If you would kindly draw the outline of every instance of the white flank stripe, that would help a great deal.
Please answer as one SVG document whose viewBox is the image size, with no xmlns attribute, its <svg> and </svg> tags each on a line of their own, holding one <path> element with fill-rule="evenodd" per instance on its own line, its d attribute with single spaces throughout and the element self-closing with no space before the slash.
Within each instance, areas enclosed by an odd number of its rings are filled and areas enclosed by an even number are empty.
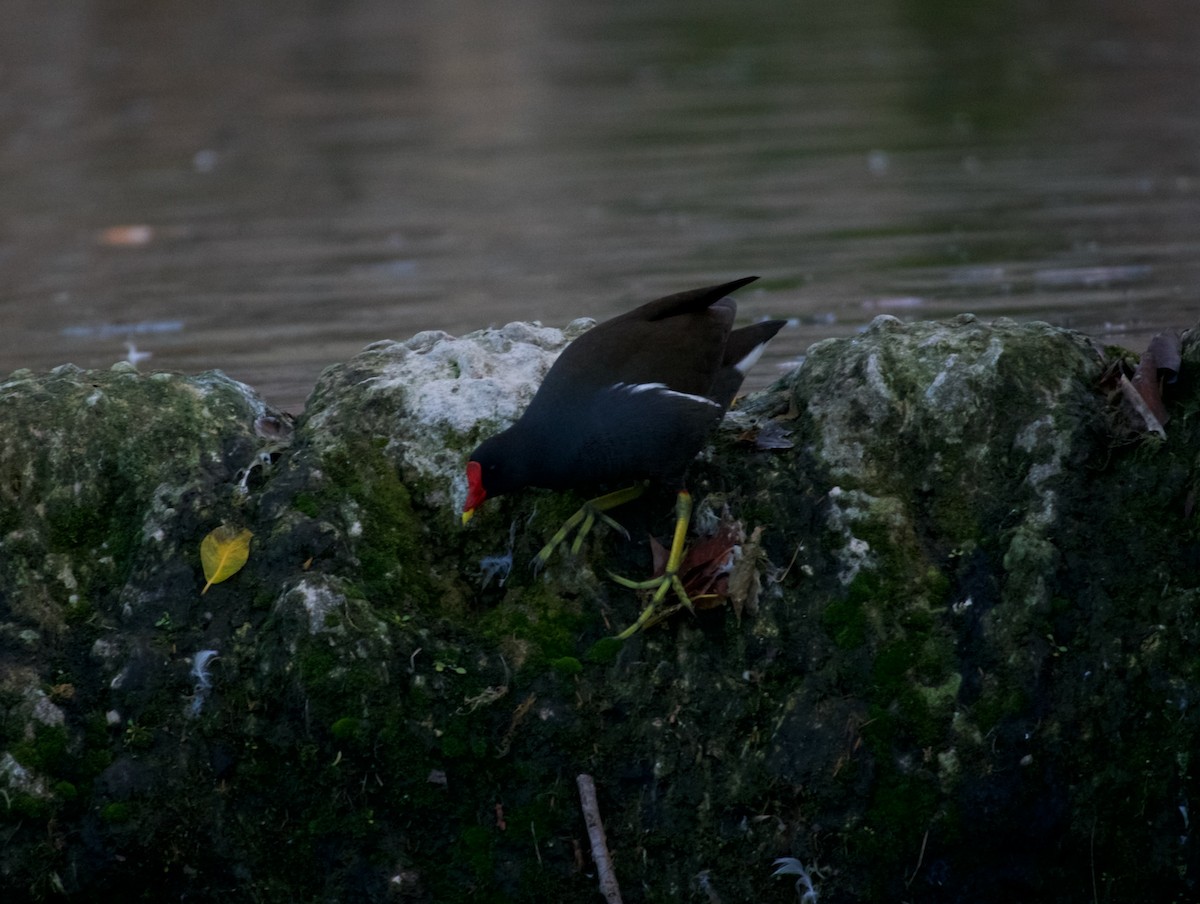
<svg viewBox="0 0 1200 904">
<path fill-rule="evenodd" d="M 765 342 L 756 346 L 742 359 L 735 364 L 735 368 L 744 376 L 757 362 L 761 356 L 766 346 Z"/>
<path fill-rule="evenodd" d="M 718 408 L 722 407 L 718 403 L 706 397 L 672 390 L 663 383 L 651 383 L 639 384 L 617 383 L 613 388 L 619 391 L 631 393 L 654 392 L 660 394 L 689 400 Z"/>
</svg>

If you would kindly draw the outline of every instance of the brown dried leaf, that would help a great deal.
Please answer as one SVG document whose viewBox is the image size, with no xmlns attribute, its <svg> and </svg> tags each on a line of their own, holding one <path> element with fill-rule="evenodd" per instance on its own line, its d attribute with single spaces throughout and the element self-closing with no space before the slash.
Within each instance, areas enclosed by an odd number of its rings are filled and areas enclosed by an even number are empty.
<svg viewBox="0 0 1200 904">
<path fill-rule="evenodd" d="M 1181 352 L 1182 336 L 1178 331 L 1168 330 L 1159 333 L 1151 341 L 1146 354 L 1153 356 L 1157 369 L 1157 376 L 1167 384 L 1175 383 L 1181 366 Z"/>
<path fill-rule="evenodd" d="M 756 450 L 762 451 L 790 450 L 794 445 L 790 438 L 792 432 L 776 420 L 768 420 L 757 426 L 743 432 L 737 437 L 738 441 L 753 444 Z"/>
<path fill-rule="evenodd" d="M 736 548 L 742 541 L 745 533 L 739 521 L 722 521 L 715 534 L 699 539 L 686 550 L 679 571 L 679 578 L 694 607 L 700 609 L 712 609 L 724 604 L 728 594 L 728 580 Z M 652 536 L 650 542 L 654 567 L 653 576 L 658 577 L 665 572 L 669 551 Z"/>
<path fill-rule="evenodd" d="M 722 523 L 716 534 L 699 541 L 689 549 L 681 566 L 681 579 L 690 596 L 695 597 L 712 594 L 723 596 L 723 587 L 719 587 L 720 580 L 728 574 L 734 549 L 740 537 L 740 525 Z"/>
<path fill-rule="evenodd" d="M 1142 355 L 1130 383 L 1140 396 L 1146 407 L 1160 427 L 1165 425 L 1169 419 L 1169 415 L 1162 400 L 1158 361 L 1155 352 L 1155 343 L 1162 337 L 1161 333 Z M 1155 429 L 1147 421 L 1147 429 Z"/>
<path fill-rule="evenodd" d="M 1163 331 L 1152 339 L 1135 368 L 1130 366 L 1127 359 L 1119 358 L 1111 362 L 1100 379 L 1100 384 L 1106 391 L 1117 394 L 1125 428 L 1136 433 L 1151 432 L 1165 438 L 1165 426 L 1171 418 L 1163 399 L 1163 387 L 1176 381 L 1181 365 L 1181 335 L 1176 331 Z"/>
<path fill-rule="evenodd" d="M 664 574 L 669 556 L 669 550 L 658 541 L 655 537 L 651 536 L 649 540 L 652 556 L 652 577 L 657 577 Z"/>
<path fill-rule="evenodd" d="M 1128 399 L 1145 421 L 1147 430 L 1165 436 L 1164 428 L 1170 417 L 1162 398 L 1163 383 L 1173 383 L 1177 377 L 1181 363 L 1181 337 L 1177 331 L 1163 331 L 1154 337 L 1142 356 L 1130 382 L 1143 404 L 1139 406 L 1133 398 Z M 1128 388 L 1122 383 L 1122 392 L 1129 398 Z"/>
<path fill-rule="evenodd" d="M 776 420 L 782 421 L 793 420 L 797 419 L 801 414 L 794 395 L 789 398 L 789 406 L 787 412 L 777 415 Z"/>
<path fill-rule="evenodd" d="M 1168 417 L 1161 403 L 1161 399 L 1157 399 L 1157 405 L 1153 406 L 1144 392 L 1139 392 L 1138 388 L 1123 374 L 1119 378 L 1118 385 L 1123 397 L 1139 418 L 1145 431 L 1158 434 L 1161 438 L 1166 439 L 1164 420 L 1160 419 L 1159 410 L 1164 418 Z"/>
<path fill-rule="evenodd" d="M 760 567 L 767 559 L 760 542 L 763 529 L 760 525 L 754 529 L 750 537 L 742 546 L 742 554 L 735 562 L 728 580 L 728 594 L 736 616 L 740 622 L 743 611 L 752 616 L 757 614 L 758 604 L 762 589 L 760 574 Z"/>
</svg>

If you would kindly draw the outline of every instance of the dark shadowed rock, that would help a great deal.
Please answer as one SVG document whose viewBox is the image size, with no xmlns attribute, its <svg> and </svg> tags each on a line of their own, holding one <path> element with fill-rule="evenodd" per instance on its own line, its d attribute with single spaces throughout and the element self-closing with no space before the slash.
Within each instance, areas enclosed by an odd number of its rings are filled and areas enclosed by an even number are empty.
<svg viewBox="0 0 1200 904">
<path fill-rule="evenodd" d="M 1105 388 L 1105 370 L 1122 353 L 1045 324 L 956 322 L 906 325 L 883 316 L 859 337 L 816 344 L 799 369 L 738 407 L 689 472 L 701 530 L 739 527 L 738 601 L 676 616 L 619 646 L 605 640 L 637 617 L 643 603 L 605 575 L 649 570 L 647 535 L 671 529 L 671 487 L 616 512 L 633 539 L 600 529 L 577 559 L 559 554 L 540 575 L 525 564 L 580 500 L 538 490 L 490 502 L 466 531 L 458 525 L 464 457 L 477 440 L 513 421 L 570 334 L 522 323 L 458 338 L 427 332 L 402 343 L 380 343 L 324 374 L 292 436 L 248 388 L 222 377 L 60 370 L 0 379 L 0 832 L 0 885 L 9 895 L 284 901 L 588 901 L 598 896 L 574 785 L 580 771 L 594 776 L 615 869 L 629 901 L 795 901 L 795 872 L 772 876 L 776 858 L 795 858 L 823 901 L 1162 901 L 1194 898 L 1198 854 L 1190 830 L 1197 728 L 1200 550 L 1195 526 L 1198 347 L 1185 337 L 1177 382 L 1165 388 L 1166 440 L 1131 432 Z M 201 597 L 200 540 L 221 522 L 254 531 L 247 566 Z"/>
</svg>

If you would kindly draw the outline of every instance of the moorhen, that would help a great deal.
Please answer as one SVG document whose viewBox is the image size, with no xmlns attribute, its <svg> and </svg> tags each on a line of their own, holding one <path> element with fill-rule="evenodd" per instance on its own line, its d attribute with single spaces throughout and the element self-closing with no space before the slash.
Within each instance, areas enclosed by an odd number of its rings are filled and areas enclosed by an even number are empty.
<svg viewBox="0 0 1200 904">
<path fill-rule="evenodd" d="M 603 512 L 640 496 L 649 480 L 678 486 L 675 531 L 664 575 L 640 583 L 612 576 L 625 586 L 655 591 L 646 610 L 620 637 L 629 637 L 650 620 L 669 589 L 673 588 L 684 604 L 691 604 L 678 577 L 692 502 L 682 482 L 686 469 L 732 402 L 748 370 L 785 321 L 767 321 L 733 330 L 737 304 L 727 294 L 758 278 L 747 278 L 667 296 L 601 323 L 572 341 L 556 360 L 524 413 L 513 426 L 481 443 L 467 463 L 468 490 L 462 516 L 465 525 L 485 499 L 532 486 L 557 490 L 609 485 L 625 487 L 587 502 L 534 557 L 540 567 L 575 528 L 574 552 L 598 517 L 624 530 Z"/>
</svg>

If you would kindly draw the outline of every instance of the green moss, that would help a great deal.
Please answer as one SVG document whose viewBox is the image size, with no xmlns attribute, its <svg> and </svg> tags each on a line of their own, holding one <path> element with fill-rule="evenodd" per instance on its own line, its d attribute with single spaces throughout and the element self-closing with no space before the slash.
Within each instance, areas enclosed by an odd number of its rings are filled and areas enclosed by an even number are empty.
<svg viewBox="0 0 1200 904">
<path fill-rule="evenodd" d="M 552 660 L 550 663 L 551 667 L 560 675 L 564 677 L 569 677 L 580 674 L 583 670 L 582 664 L 577 658 L 569 656 L 565 656 Z"/>
<path fill-rule="evenodd" d="M 316 497 L 309 493 L 303 492 L 296 494 L 292 501 L 295 509 L 308 516 L 314 518 L 318 517 L 320 513 L 320 506 Z"/>
<path fill-rule="evenodd" d="M 111 763 L 112 756 L 106 730 L 98 736 L 85 726 L 84 743 L 72 745 L 68 731 L 64 726 L 50 726 L 38 725 L 33 737 L 14 744 L 11 749 L 12 756 L 23 766 L 54 781 L 55 796 L 61 801 L 69 801 L 78 796 L 80 787 L 86 790 L 92 780 Z"/>
<path fill-rule="evenodd" d="M 909 634 L 895 639 L 880 649 L 875 658 L 871 672 L 869 696 L 880 709 L 899 719 L 896 728 L 903 724 L 904 742 L 922 746 L 938 743 L 948 731 L 957 694 L 961 684 L 961 676 L 951 670 L 950 644 L 935 634 Z"/>
<path fill-rule="evenodd" d="M 928 827 L 937 807 L 938 794 L 936 786 L 929 780 L 915 776 L 893 776 L 891 780 L 878 784 L 872 801 L 867 822 L 883 834 L 894 833 L 895 838 L 918 839 Z"/>
<path fill-rule="evenodd" d="M 60 800 L 67 801 L 73 800 L 77 797 L 78 793 L 76 786 L 72 782 L 66 781 L 60 781 L 55 784 L 54 789 L 55 794 Z"/>
<path fill-rule="evenodd" d="M 1029 698 L 1020 688 L 1012 686 L 999 686 L 996 681 L 985 682 L 984 690 L 971 708 L 972 717 L 979 730 L 986 734 L 999 725 L 1004 719 L 1011 718 L 1028 710 Z"/>
<path fill-rule="evenodd" d="M 511 643 L 515 639 L 524 650 L 524 664 L 538 667 L 575 654 L 577 639 L 586 625 L 586 618 L 577 600 L 560 596 L 547 586 L 539 584 L 509 593 L 502 604 L 486 614 L 479 622 L 479 628 L 483 637 L 499 644 Z"/>
<path fill-rule="evenodd" d="M 134 750 L 146 750 L 153 746 L 154 740 L 154 733 L 152 729 L 131 719 L 127 724 L 124 734 L 124 744 Z"/>
<path fill-rule="evenodd" d="M 341 657 L 335 650 L 323 649 L 304 656 L 303 683 L 312 702 L 319 705 L 321 716 L 330 720 L 328 724 L 333 725 L 343 718 L 347 701 L 367 700 L 381 691 L 379 668 L 371 663 L 355 659 L 349 652 L 343 651 Z"/>
<path fill-rule="evenodd" d="M 461 758 L 467 756 L 471 749 L 466 732 L 460 724 L 444 732 L 440 740 L 441 751 L 447 758 Z"/>
<path fill-rule="evenodd" d="M 95 549 L 105 540 L 105 519 L 97 517 L 98 512 L 90 506 L 80 505 L 74 500 L 56 498 L 48 501 L 45 508 L 46 526 L 46 538 L 52 552 L 62 552 L 81 549 Z"/>
<path fill-rule="evenodd" d="M 929 514 L 933 524 L 931 533 L 949 544 L 959 544 L 972 541 L 981 536 L 984 530 L 977 500 L 973 492 L 964 492 L 962 488 L 958 488 L 958 492 L 944 491 L 935 496 Z M 950 473 L 962 473 L 956 471 Z"/>
<path fill-rule="evenodd" d="M 7 821 L 19 823 L 24 820 L 43 820 L 52 814 L 54 810 L 52 802 L 44 798 L 21 793 L 7 792 L 7 796 L 0 803 L 0 817 Z"/>
<path fill-rule="evenodd" d="M 0 505 L 0 536 L 6 535 L 21 523 L 20 507 L 15 503 L 22 498 L 22 490 L 26 482 L 21 470 L 23 460 L 14 457 L 0 461 L 0 499 L 5 500 L 5 504 Z M 8 500 L 13 500 L 13 504 L 8 504 Z"/>
<path fill-rule="evenodd" d="M 948 598 L 951 592 L 953 585 L 949 576 L 934 566 L 929 566 L 923 575 L 922 582 L 924 595 L 931 605 L 937 606 Z"/>
<path fill-rule="evenodd" d="M 897 639 L 878 651 L 874 660 L 871 676 L 871 682 L 875 698 L 884 701 L 893 699 L 900 694 L 908 683 L 908 672 L 915 666 L 918 649 L 918 645 L 906 639 Z"/>
<path fill-rule="evenodd" d="M 123 824 L 128 822 L 135 816 L 135 809 L 132 803 L 124 802 L 114 802 L 105 806 L 101 811 L 100 815 L 103 820 L 111 824 Z"/>
<path fill-rule="evenodd" d="M 848 598 L 831 601 L 822 614 L 822 626 L 840 649 L 846 650 L 860 647 L 866 641 L 867 618 L 861 601 L 854 598 Z"/>
<path fill-rule="evenodd" d="M 479 880 L 490 880 L 494 867 L 494 833 L 484 826 L 468 826 L 460 835 L 459 844 L 461 859 L 465 861 Z"/>
<path fill-rule="evenodd" d="M 424 524 L 414 513 L 410 493 L 378 444 L 363 441 L 342 455 L 332 456 L 322 463 L 332 482 L 321 494 L 305 503 L 312 513 L 342 509 L 347 498 L 353 501 L 361 520 L 361 530 L 356 530 L 355 553 L 359 561 L 358 577 L 365 598 L 376 605 L 408 598 L 422 605 L 432 605 L 439 599 L 429 576 Z"/>
<path fill-rule="evenodd" d="M 18 744 L 12 751 L 14 757 L 23 765 L 37 772 L 50 776 L 61 776 L 70 769 L 71 761 L 68 751 L 68 737 L 66 729 L 62 726 L 38 726 L 32 739 Z"/>
<path fill-rule="evenodd" d="M 90 598 L 79 594 L 74 599 L 67 602 L 64 615 L 67 624 L 73 627 L 82 626 L 95 615 L 96 611 Z"/>
<path fill-rule="evenodd" d="M 45 535 L 50 551 L 78 555 L 79 550 L 102 551 L 113 559 L 119 574 L 127 566 L 130 555 L 140 541 L 139 516 L 144 504 L 131 487 L 127 472 L 114 461 L 98 465 L 89 479 L 78 484 L 83 495 L 61 491 L 49 495 L 45 502 Z"/>
<path fill-rule="evenodd" d="M 586 659 L 590 662 L 602 665 L 608 665 L 615 661 L 623 645 L 622 641 L 614 637 L 603 637 L 596 641 L 589 649 L 586 654 Z"/>
<path fill-rule="evenodd" d="M 900 746 L 924 748 L 939 744 L 946 738 L 950 727 L 950 711 L 942 705 L 941 701 L 931 705 L 924 689 L 916 685 L 903 690 L 896 700 L 903 736 Z"/>
<path fill-rule="evenodd" d="M 891 774 L 881 775 L 861 827 L 855 833 L 855 859 L 859 861 L 862 874 L 873 886 L 870 900 L 893 900 L 902 880 L 921 848 L 922 840 L 930 829 L 937 811 L 939 793 L 933 781 L 921 776 L 896 774 L 888 769 Z"/>
<path fill-rule="evenodd" d="M 916 685 L 916 691 L 931 711 L 935 710 L 943 713 L 948 716 L 955 703 L 962 684 L 962 675 L 958 673 L 952 673 L 940 684 L 935 686 L 925 685 Z"/>
<path fill-rule="evenodd" d="M 319 645 L 314 642 L 298 656 L 299 672 L 306 685 L 321 681 L 334 671 L 338 664 L 337 656 L 325 643 Z"/>
<path fill-rule="evenodd" d="M 886 693 L 894 691 L 898 684 L 912 682 L 928 686 L 943 683 L 952 674 L 954 666 L 954 635 L 947 631 L 926 612 L 912 613 L 912 618 L 902 620 L 902 632 L 896 632 L 893 637 L 878 653 L 873 678 L 877 686 Z"/>
<path fill-rule="evenodd" d="M 359 719 L 352 717 L 343 717 L 332 724 L 330 731 L 332 736 L 336 739 L 342 741 L 354 740 L 359 734 L 361 727 L 361 723 Z"/>
</svg>

